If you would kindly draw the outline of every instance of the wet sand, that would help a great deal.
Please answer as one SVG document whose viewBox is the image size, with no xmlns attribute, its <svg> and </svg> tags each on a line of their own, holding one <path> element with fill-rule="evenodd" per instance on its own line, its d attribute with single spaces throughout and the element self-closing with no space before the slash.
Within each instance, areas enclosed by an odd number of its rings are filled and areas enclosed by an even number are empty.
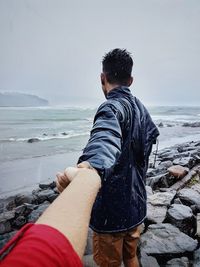
<svg viewBox="0 0 200 267">
<path fill-rule="evenodd" d="M 31 191 L 38 184 L 42 182 L 46 182 L 54 180 L 57 172 L 62 170 L 67 167 L 76 165 L 77 160 L 81 152 L 69 152 L 69 153 L 54 155 L 53 156 L 39 157 L 27 159 L 16 160 L 0 163 L 0 198 L 2 198 L 21 192 Z"/>
</svg>

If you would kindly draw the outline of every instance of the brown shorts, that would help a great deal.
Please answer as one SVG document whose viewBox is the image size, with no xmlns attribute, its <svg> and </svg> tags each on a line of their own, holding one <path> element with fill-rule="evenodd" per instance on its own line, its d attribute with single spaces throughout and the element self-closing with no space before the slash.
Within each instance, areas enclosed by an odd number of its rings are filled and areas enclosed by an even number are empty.
<svg viewBox="0 0 200 267">
<path fill-rule="evenodd" d="M 136 260 L 137 262 L 137 247 L 138 241 L 140 237 L 140 226 L 139 226 L 134 229 L 133 230 L 121 233 L 105 234 L 99 234 L 94 232 L 93 239 L 93 246 L 94 260 L 98 266 L 105 267 L 117 267 L 121 266 L 121 261 L 127 262 Z M 133 264 L 129 266 L 138 266 Z"/>
</svg>

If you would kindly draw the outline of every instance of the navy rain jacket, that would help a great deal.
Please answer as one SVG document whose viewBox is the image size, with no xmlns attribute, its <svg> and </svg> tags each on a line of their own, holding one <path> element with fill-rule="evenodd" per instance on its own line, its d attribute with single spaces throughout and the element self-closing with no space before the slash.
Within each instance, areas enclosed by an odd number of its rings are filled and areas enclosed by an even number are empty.
<svg viewBox="0 0 200 267">
<path fill-rule="evenodd" d="M 102 186 L 98 194 L 92 210 L 90 226 L 94 231 L 101 233 L 109 233 L 120 232 L 130 230 L 143 222 L 146 216 L 146 201 L 145 178 L 148 165 L 148 159 L 151 152 L 153 143 L 155 143 L 159 133 L 148 112 L 139 100 L 131 94 L 129 88 L 123 86 L 113 89 L 106 95 L 107 101 L 100 106 L 95 116 L 93 127 L 90 134 L 90 138 L 78 162 L 87 161 L 98 171 L 102 179 Z"/>
</svg>

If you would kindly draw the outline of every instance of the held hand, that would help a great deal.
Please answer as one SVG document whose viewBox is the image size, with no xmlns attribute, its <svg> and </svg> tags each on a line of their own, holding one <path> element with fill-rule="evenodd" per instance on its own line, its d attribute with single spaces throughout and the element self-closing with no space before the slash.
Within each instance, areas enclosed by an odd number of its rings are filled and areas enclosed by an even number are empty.
<svg viewBox="0 0 200 267">
<path fill-rule="evenodd" d="M 58 172 L 60 173 L 57 173 L 56 177 L 57 177 L 56 181 L 56 185 L 59 192 L 61 193 L 69 184 L 74 178 L 76 175 L 78 171 L 78 169 L 74 167 L 69 167 L 65 169 L 64 173 Z"/>
</svg>

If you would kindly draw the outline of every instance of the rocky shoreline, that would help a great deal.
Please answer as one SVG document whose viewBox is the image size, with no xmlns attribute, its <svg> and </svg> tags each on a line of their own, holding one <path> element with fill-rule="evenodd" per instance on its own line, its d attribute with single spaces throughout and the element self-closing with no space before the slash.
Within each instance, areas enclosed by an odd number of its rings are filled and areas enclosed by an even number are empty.
<svg viewBox="0 0 200 267">
<path fill-rule="evenodd" d="M 151 154 L 149 168 L 147 174 L 147 193 L 148 197 L 147 206 L 147 217 L 143 225 L 143 230 L 139 250 L 139 256 L 142 267 L 164 267 L 181 266 L 188 267 L 192 266 L 196 267 L 200 267 L 200 141 L 198 142 L 190 142 L 178 145 L 158 151 L 155 156 Z M 20 194 L 4 199 L 0 199 L 0 249 L 26 222 L 34 222 L 58 195 L 55 182 L 47 184 L 40 184 L 38 188 L 30 193 Z M 92 232 L 90 229 L 88 237 L 88 242 L 85 253 L 84 260 L 84 266 L 96 266 L 92 260 Z"/>
</svg>

